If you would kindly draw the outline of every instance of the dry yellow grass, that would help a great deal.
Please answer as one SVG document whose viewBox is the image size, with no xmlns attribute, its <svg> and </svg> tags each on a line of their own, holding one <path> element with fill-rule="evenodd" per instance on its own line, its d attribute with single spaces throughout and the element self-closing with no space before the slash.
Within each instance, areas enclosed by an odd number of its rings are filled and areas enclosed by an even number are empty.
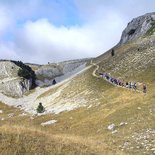
<svg viewBox="0 0 155 155">
<path fill-rule="evenodd" d="M 105 143 L 101 143 L 96 139 L 93 137 L 84 137 L 79 135 L 60 132 L 56 132 L 52 131 L 51 127 L 41 127 L 40 124 L 45 119 L 51 119 L 51 116 L 44 116 L 38 117 L 33 120 L 30 120 L 30 115 L 19 117 L 19 116 L 22 112 L 16 108 L 10 107 L 1 103 L 0 104 L 0 109 L 4 110 L 3 111 L 3 112 L 4 113 L 0 114 L 0 118 L 5 118 L 5 120 L 0 122 L 0 147 L 1 153 L 2 155 L 17 154 L 52 154 L 50 155 L 57 154 L 64 154 L 68 155 L 77 154 L 77 155 L 82 154 L 104 154 L 106 155 L 121 154 L 116 151 L 110 149 Z M 14 117 L 8 117 L 8 114 L 12 114 L 10 113 L 14 113 Z M 67 124 L 65 125 L 64 126 L 62 122 L 61 126 L 66 129 Z"/>
<path fill-rule="evenodd" d="M 128 58 L 133 59 L 132 55 L 140 45 L 130 43 L 117 49 L 116 54 L 118 54 L 115 58 L 111 58 L 110 51 L 96 60 L 98 62 L 102 60 L 99 64 L 100 66 L 100 71 L 110 72 L 116 77 L 120 76 L 126 80 L 134 80 L 141 82 L 145 81 L 148 87 L 148 91 L 146 95 L 142 93 L 137 92 L 113 86 L 102 79 L 92 76 L 95 66 L 70 81 L 69 85 L 63 89 L 62 93 L 60 96 L 61 99 L 65 98 L 70 99 L 77 97 L 82 97 L 88 101 L 86 107 L 77 108 L 77 109 L 60 113 L 56 115 L 50 114 L 43 116 L 34 117 L 34 119 L 30 119 L 30 115 L 19 117 L 22 112 L 12 107 L 5 106 L 4 104 L 0 104 L 0 109 L 4 110 L 4 113 L 0 114 L 5 120 L 0 122 L 0 130 L 1 146 L 5 154 L 12 152 L 15 154 L 19 154 L 21 150 L 23 154 L 28 152 L 28 154 L 94 154 L 113 155 L 117 154 L 120 155 L 126 154 L 141 155 L 145 152 L 149 154 L 153 153 L 143 148 L 136 148 L 137 144 L 132 137 L 134 133 L 140 133 L 148 128 L 155 129 L 155 115 L 154 111 L 155 95 L 154 96 L 155 88 L 155 64 L 151 61 L 147 64 L 148 66 L 143 68 L 137 72 L 134 69 L 126 67 L 127 72 L 121 64 L 126 60 L 126 56 L 125 53 L 129 53 Z M 50 90 L 41 95 L 40 97 L 48 96 L 56 92 L 61 86 Z M 131 142 L 133 149 L 122 150 L 121 146 L 126 142 Z M 40 124 L 49 120 L 58 120 L 55 124 L 43 127 Z M 106 128 L 111 124 L 116 124 L 117 133 L 114 134 Z M 118 62 L 121 66 L 117 66 L 120 72 L 116 72 L 113 70 Z M 9 118 L 8 113 L 16 113 L 13 117 Z M 142 47 L 142 52 L 149 52 L 149 47 L 147 50 Z M 122 122 L 127 122 L 127 124 L 123 126 L 118 126 Z M 138 66 L 139 64 L 135 62 L 133 66 Z M 132 66 L 132 64 L 127 60 L 128 65 Z M 24 140 L 29 144 L 30 145 L 25 145 Z M 9 150 L 8 146 L 12 146 Z M 13 149 L 14 146 L 17 149 Z M 153 59 L 155 56 L 152 55 Z"/>
</svg>

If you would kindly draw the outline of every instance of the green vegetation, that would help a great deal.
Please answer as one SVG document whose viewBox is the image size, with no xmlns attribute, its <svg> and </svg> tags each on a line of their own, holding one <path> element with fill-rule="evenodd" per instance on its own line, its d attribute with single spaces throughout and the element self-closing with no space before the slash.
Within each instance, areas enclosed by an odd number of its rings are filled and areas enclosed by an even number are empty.
<svg viewBox="0 0 155 155">
<path fill-rule="evenodd" d="M 42 113 L 46 110 L 45 109 L 42 104 L 43 103 L 39 103 L 38 108 L 37 106 L 37 111 L 38 113 Z"/>
<path fill-rule="evenodd" d="M 115 54 L 115 53 L 114 49 L 112 49 L 111 54 L 113 57 Z"/>
<path fill-rule="evenodd" d="M 154 34 L 155 32 L 155 22 L 151 23 L 152 26 L 151 27 L 146 33 L 146 36 L 150 36 Z"/>
<path fill-rule="evenodd" d="M 29 70 L 23 69 L 19 69 L 18 72 L 18 76 L 22 77 L 26 79 L 30 79 L 31 78 L 31 74 L 27 71 Z"/>
<path fill-rule="evenodd" d="M 26 79 L 30 79 L 31 77 L 32 81 L 32 87 L 35 87 L 36 86 L 35 82 L 36 78 L 35 72 L 31 69 L 32 68 L 28 66 L 23 63 L 24 62 L 18 61 L 10 61 L 12 62 L 16 64 L 16 65 L 20 67 L 19 71 L 18 72 L 18 76 L 22 77 Z"/>
</svg>

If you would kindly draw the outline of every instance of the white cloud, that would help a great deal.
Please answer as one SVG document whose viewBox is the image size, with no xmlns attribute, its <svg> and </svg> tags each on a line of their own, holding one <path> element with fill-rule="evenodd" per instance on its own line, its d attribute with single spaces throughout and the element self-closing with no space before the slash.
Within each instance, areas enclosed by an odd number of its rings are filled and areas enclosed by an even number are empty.
<svg viewBox="0 0 155 155">
<path fill-rule="evenodd" d="M 6 8 L 0 7 L 0 36 L 1 38 L 3 34 L 7 31 L 9 31 L 7 30 L 11 27 L 9 26 L 12 26 L 13 21 L 10 15 L 10 13 Z"/>
<path fill-rule="evenodd" d="M 3 59 L 12 59 L 12 60 L 16 59 L 20 59 L 15 51 L 17 49 L 13 46 L 15 45 L 11 42 L 6 42 L 8 43 L 4 42 L 1 42 L 0 45 L 0 58 Z"/>
<path fill-rule="evenodd" d="M 100 55 L 113 46 L 118 43 L 121 35 L 121 33 L 127 24 L 132 18 L 145 13 L 153 11 L 155 8 L 155 4 L 154 0 L 150 0 L 149 3 L 144 0 L 136 0 L 138 1 L 131 0 L 127 1 L 121 0 L 108 1 L 98 0 L 74 0 L 75 4 L 74 7 L 72 3 L 71 6 L 68 0 L 63 7 L 61 1 L 52 1 L 50 2 L 42 0 L 13 0 L 15 1 L 6 0 L 0 3 L 0 58 L 15 59 L 19 59 L 26 62 L 45 63 L 55 61 L 61 61 L 67 59 L 73 59 L 85 57 L 94 57 Z M 74 8 L 78 12 L 74 12 L 83 22 L 76 25 L 70 25 L 62 24 L 62 26 L 55 26 L 55 23 L 63 23 L 67 18 L 69 23 L 71 18 L 72 20 L 74 16 L 68 16 Z M 16 38 L 10 41 L 2 40 L 4 38 L 2 36 L 9 32 L 13 33 L 13 38 Z M 68 9 L 70 11 L 65 11 Z"/>
<path fill-rule="evenodd" d="M 18 49 L 17 51 L 20 56 L 24 57 L 26 61 L 34 61 L 38 63 L 41 62 L 47 63 L 49 61 L 59 61 L 68 59 L 72 59 L 88 57 L 94 57 L 102 53 L 113 45 L 118 42 L 119 36 L 120 31 L 117 31 L 118 27 L 122 26 L 121 19 L 116 15 L 110 14 L 106 21 L 97 21 L 94 23 L 89 23 L 82 26 L 75 26 L 67 27 L 63 26 L 57 27 L 52 24 L 46 19 L 42 19 L 34 22 L 30 21 L 26 23 L 22 29 L 18 32 L 16 41 L 15 43 Z M 119 21 L 115 22 L 112 21 Z"/>
</svg>

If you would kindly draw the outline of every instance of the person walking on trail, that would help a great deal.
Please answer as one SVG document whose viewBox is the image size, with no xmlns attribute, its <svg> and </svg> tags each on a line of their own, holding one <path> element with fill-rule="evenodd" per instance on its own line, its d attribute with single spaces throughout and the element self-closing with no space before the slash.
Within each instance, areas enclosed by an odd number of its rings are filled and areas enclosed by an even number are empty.
<svg viewBox="0 0 155 155">
<path fill-rule="evenodd" d="M 137 90 L 137 86 L 136 81 L 133 85 L 134 90 L 136 91 Z"/>
<path fill-rule="evenodd" d="M 128 86 L 128 82 L 126 82 L 126 88 L 130 87 Z"/>
<path fill-rule="evenodd" d="M 145 93 L 146 95 L 147 89 L 145 82 L 143 85 L 143 93 Z"/>
<path fill-rule="evenodd" d="M 129 87 L 131 90 L 132 87 L 131 82 L 129 82 Z"/>
</svg>

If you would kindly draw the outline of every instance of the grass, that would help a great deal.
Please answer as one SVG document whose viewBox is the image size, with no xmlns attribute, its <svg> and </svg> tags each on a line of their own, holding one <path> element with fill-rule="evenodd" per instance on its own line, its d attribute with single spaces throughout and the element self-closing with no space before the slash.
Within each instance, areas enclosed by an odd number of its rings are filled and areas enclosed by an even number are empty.
<svg viewBox="0 0 155 155">
<path fill-rule="evenodd" d="M 0 109 L 4 110 L 4 114 L 0 114 L 2 117 L 6 118 L 1 125 L 11 127 L 17 126 L 17 128 L 25 127 L 25 131 L 31 129 L 48 134 L 55 135 L 71 137 L 76 141 L 79 137 L 82 138 L 78 141 L 83 141 L 85 138 L 85 145 L 89 146 L 89 142 L 93 139 L 93 143 L 91 145 L 94 149 L 87 148 L 89 153 L 102 154 L 102 148 L 107 151 L 107 154 L 111 150 L 117 153 L 119 152 L 119 146 L 125 142 L 126 138 L 133 134 L 132 133 L 138 130 L 149 127 L 153 128 L 153 116 L 149 117 L 146 115 L 148 112 L 145 107 L 152 106 L 154 99 L 153 93 L 155 88 L 150 87 L 149 94 L 145 96 L 141 93 L 136 92 L 120 88 L 115 87 L 108 83 L 102 79 L 93 77 L 91 73 L 95 68 L 91 68 L 90 70 L 80 75 L 73 79 L 68 87 L 64 89 L 65 95 L 72 97 L 74 93 L 77 94 L 86 90 L 89 90 L 90 94 L 85 94 L 86 99 L 90 99 L 89 104 L 93 106 L 88 109 L 87 107 L 83 108 L 79 108 L 69 112 L 64 112 L 57 115 L 48 115 L 36 117 L 32 120 L 30 119 L 30 115 L 19 117 L 18 115 L 22 113 L 22 112 L 12 107 L 5 106 L 1 103 Z M 119 129 L 119 133 L 116 136 L 112 134 L 107 129 L 107 125 L 114 123 L 117 125 L 122 122 L 128 122 L 128 125 L 123 127 Z M 43 127 L 39 124 L 53 119 L 59 121 L 54 125 Z M 57 91 L 58 87 L 43 94 L 41 97 L 47 96 Z M 145 120 L 151 120 L 145 125 L 141 119 L 141 122 L 136 122 L 136 118 L 145 118 Z M 147 75 L 151 82 L 153 80 L 152 76 L 152 70 L 151 73 L 148 69 Z M 6 115 L 16 112 L 15 113 L 14 117 L 10 118 Z M 85 154 L 85 148 L 82 150 L 80 145 L 79 148 L 82 152 L 81 154 Z M 59 146 L 55 140 L 56 144 L 52 144 L 58 149 Z M 139 114 L 137 109 L 139 106 L 142 108 Z M 66 150 L 66 153 L 70 153 L 71 150 Z M 77 149 L 73 154 L 79 153 Z M 74 148 L 74 143 L 69 144 Z M 95 149 L 96 153 L 91 151 Z M 26 139 L 32 141 L 34 139 Z M 44 146 L 49 145 L 43 143 Z M 60 148 L 60 152 L 64 152 Z M 96 147 L 99 142 L 99 145 L 96 149 Z M 20 123 L 22 118 L 22 124 Z M 133 122 L 138 124 L 132 124 Z M 128 130 L 130 128 L 133 130 Z M 32 148 L 27 149 L 31 150 Z"/>
<path fill-rule="evenodd" d="M 3 126 L 0 130 L 0 136 L 2 140 L 0 147 L 2 155 L 3 154 L 7 154 L 5 155 L 12 154 L 27 154 L 31 155 L 38 154 L 44 155 L 51 154 L 65 154 L 63 155 L 82 154 L 91 155 L 95 154 L 95 151 L 88 149 L 90 147 L 83 144 L 86 142 L 81 143 L 79 139 L 77 138 L 68 137 L 64 135 L 51 135 L 38 130 L 26 129 L 27 128 L 12 127 L 11 129 L 7 126 Z"/>
<path fill-rule="evenodd" d="M 111 155 L 116 153 L 111 150 L 107 149 L 106 144 L 105 146 L 100 144 L 93 138 L 91 138 L 69 134 L 65 134 L 61 133 L 58 134 L 50 131 L 48 127 L 44 129 L 41 127 L 39 122 L 41 122 L 52 117 L 53 116 L 44 116 L 38 117 L 33 120 L 30 120 L 30 116 L 29 115 L 21 117 L 18 115 L 22 113 L 17 109 L 12 107 L 8 107 L 5 105 L 1 103 L 0 106 L 1 108 L 4 112 L 0 116 L 5 118 L 6 119 L 2 122 L 1 120 L 0 127 L 0 146 L 1 154 L 5 155 L 12 154 L 42 154 L 40 155 L 49 154 L 64 154 L 68 155 L 77 154 L 77 155 L 82 154 L 90 155 L 97 154 L 101 154 L 101 152 Z M 7 115 L 11 113 L 15 113 L 14 117 L 10 118 L 9 119 Z M 66 125 L 62 127 L 65 129 Z M 21 122 L 21 118 L 22 120 L 22 125 Z"/>
<path fill-rule="evenodd" d="M 10 152 L 13 154 L 94 154 L 113 155 L 117 154 L 119 155 L 130 154 L 135 155 L 150 154 L 154 153 L 150 150 L 148 150 L 142 145 L 144 147 L 136 148 L 139 145 L 133 137 L 134 133 L 139 133 L 143 132 L 149 128 L 155 129 L 154 119 L 155 120 L 154 108 L 155 98 L 154 91 L 155 93 L 155 67 L 154 60 L 155 56 L 153 51 L 149 49 L 155 49 L 152 45 L 150 46 L 147 40 L 136 40 L 116 49 L 115 57 L 111 58 L 111 52 L 107 53 L 100 57 L 96 62 L 100 61 L 100 71 L 109 72 L 115 77 L 120 76 L 127 81 L 131 80 L 131 81 L 135 80 L 139 82 L 146 82 L 148 89 L 147 95 L 137 92 L 113 86 L 100 78 L 93 77 L 92 73 L 96 67 L 93 67 L 69 81 L 69 83 L 62 91 L 59 97 L 55 99 L 55 101 L 50 104 L 58 103 L 60 101 L 70 101 L 78 98 L 82 102 L 76 104 L 83 104 L 81 99 L 85 99 L 87 101 L 86 106 L 75 109 L 71 111 L 67 111 L 57 114 L 58 115 L 51 114 L 35 117 L 28 114 L 25 116 L 18 116 L 24 112 L 15 108 L 7 106 L 1 103 L 0 102 L 0 107 L 4 112 L 0 114 L 0 118 L 4 118 L 6 120 L 0 122 L 0 149 L 3 150 L 3 154 L 9 154 Z M 59 85 L 41 95 L 39 98 L 43 98 L 52 95 L 65 85 Z M 55 124 L 43 127 L 39 124 L 51 120 L 58 120 Z M 115 123 L 117 132 L 114 134 L 106 128 L 111 124 Z M 132 148 L 121 149 L 125 142 L 130 143 Z M 154 142 L 154 136 L 147 139 L 153 148 Z M 127 122 L 127 125 L 120 126 L 120 122 Z M 14 113 L 14 117 L 8 117 L 9 113 Z M 141 143 L 145 143 L 145 139 L 141 139 Z M 152 58 L 152 61 L 148 61 Z"/>
<path fill-rule="evenodd" d="M 48 136 L 50 143 L 45 143 L 43 137 L 41 136 L 38 141 L 43 148 L 44 152 L 50 155 L 51 150 L 47 150 L 43 147 L 50 145 L 51 143 L 51 147 L 55 147 L 55 155 L 59 152 L 63 154 L 102 154 L 105 149 L 107 154 L 126 154 L 119 151 L 119 147 L 126 139 L 126 137 L 130 136 L 134 132 L 143 128 L 152 127 L 153 129 L 153 121 L 150 121 L 150 123 L 144 124 L 142 119 L 140 123 L 138 121 L 138 129 L 136 125 L 131 123 L 136 122 L 136 118 L 142 118 L 153 120 L 153 118 L 143 117 L 148 112 L 145 107 L 151 106 L 154 100 L 152 95 L 154 94 L 152 93 L 146 96 L 142 94 L 120 88 L 115 87 L 101 79 L 93 77 L 90 73 L 95 69 L 93 68 L 87 72 L 82 74 L 83 78 L 86 78 L 83 82 L 87 84 L 83 88 L 81 83 L 79 86 L 79 90 L 75 91 L 82 91 L 82 89 L 88 89 L 93 92 L 93 97 L 92 94 L 86 96 L 89 98 L 91 95 L 94 99 L 98 98 L 97 102 L 94 100 L 90 103 L 94 105 L 88 109 L 87 107 L 83 108 L 79 108 L 69 112 L 64 112 L 57 115 L 48 115 L 36 117 L 32 120 L 30 120 L 30 115 L 21 117 L 17 115 L 12 118 L 8 118 L 3 122 L 3 126 L 14 128 L 14 126 L 18 128 L 24 128 L 24 132 L 20 133 L 13 137 L 13 141 L 16 141 L 15 137 L 20 134 L 21 138 L 19 142 L 26 150 L 33 151 L 27 153 L 29 154 L 34 153 L 32 148 L 37 148 L 38 145 L 33 137 L 38 137 L 37 135 L 33 135 L 35 132 L 30 132 L 30 136 L 26 141 L 31 141 L 34 145 L 33 147 L 27 146 L 28 148 L 21 142 L 30 130 L 36 130 L 36 132 L 41 132 L 43 136 L 45 132 L 48 135 L 52 135 L 52 137 Z M 129 124 L 119 129 L 119 132 L 116 136 L 112 134 L 107 129 L 107 125 L 114 123 L 117 125 L 123 121 Z M 51 142 L 51 138 L 56 135 L 61 137 L 66 137 L 74 141 L 64 145 L 65 150 L 61 148 L 56 140 Z M 71 82 L 71 88 L 66 88 L 65 92 L 71 92 L 79 82 L 81 76 L 79 76 Z M 40 126 L 41 123 L 53 119 L 59 121 L 54 125 L 44 127 Z M 2 108 L 2 103 L 1 108 L 4 112 L 3 116 L 9 113 L 12 113 L 16 110 L 11 107 Z M 140 105 L 141 109 L 140 114 L 137 114 L 137 109 Z M 74 153 L 71 149 L 78 145 Z M 6 128 L 5 136 L 9 132 Z M 152 103 L 149 102 L 150 98 L 152 98 Z M 46 95 L 50 95 L 48 90 Z M 40 150 L 35 150 L 38 154 Z M 3 109 L 7 109 L 10 111 L 8 112 Z M 8 141 L 5 142 L 10 144 L 8 137 Z M 84 145 L 79 142 L 83 142 L 84 140 Z M 21 113 L 21 112 L 17 110 L 17 113 Z M 77 144 L 74 143 L 78 140 Z M 20 123 L 22 118 L 22 124 Z M 93 152 L 94 149 L 97 152 Z M 136 155 L 138 152 L 136 149 Z M 130 128 L 133 130 L 128 130 Z M 1 132 L 4 130 L 2 128 Z M 19 152 L 21 149 L 19 147 Z M 97 104 L 99 101 L 99 105 Z M 6 144 L 2 144 L 5 146 Z"/>
</svg>

